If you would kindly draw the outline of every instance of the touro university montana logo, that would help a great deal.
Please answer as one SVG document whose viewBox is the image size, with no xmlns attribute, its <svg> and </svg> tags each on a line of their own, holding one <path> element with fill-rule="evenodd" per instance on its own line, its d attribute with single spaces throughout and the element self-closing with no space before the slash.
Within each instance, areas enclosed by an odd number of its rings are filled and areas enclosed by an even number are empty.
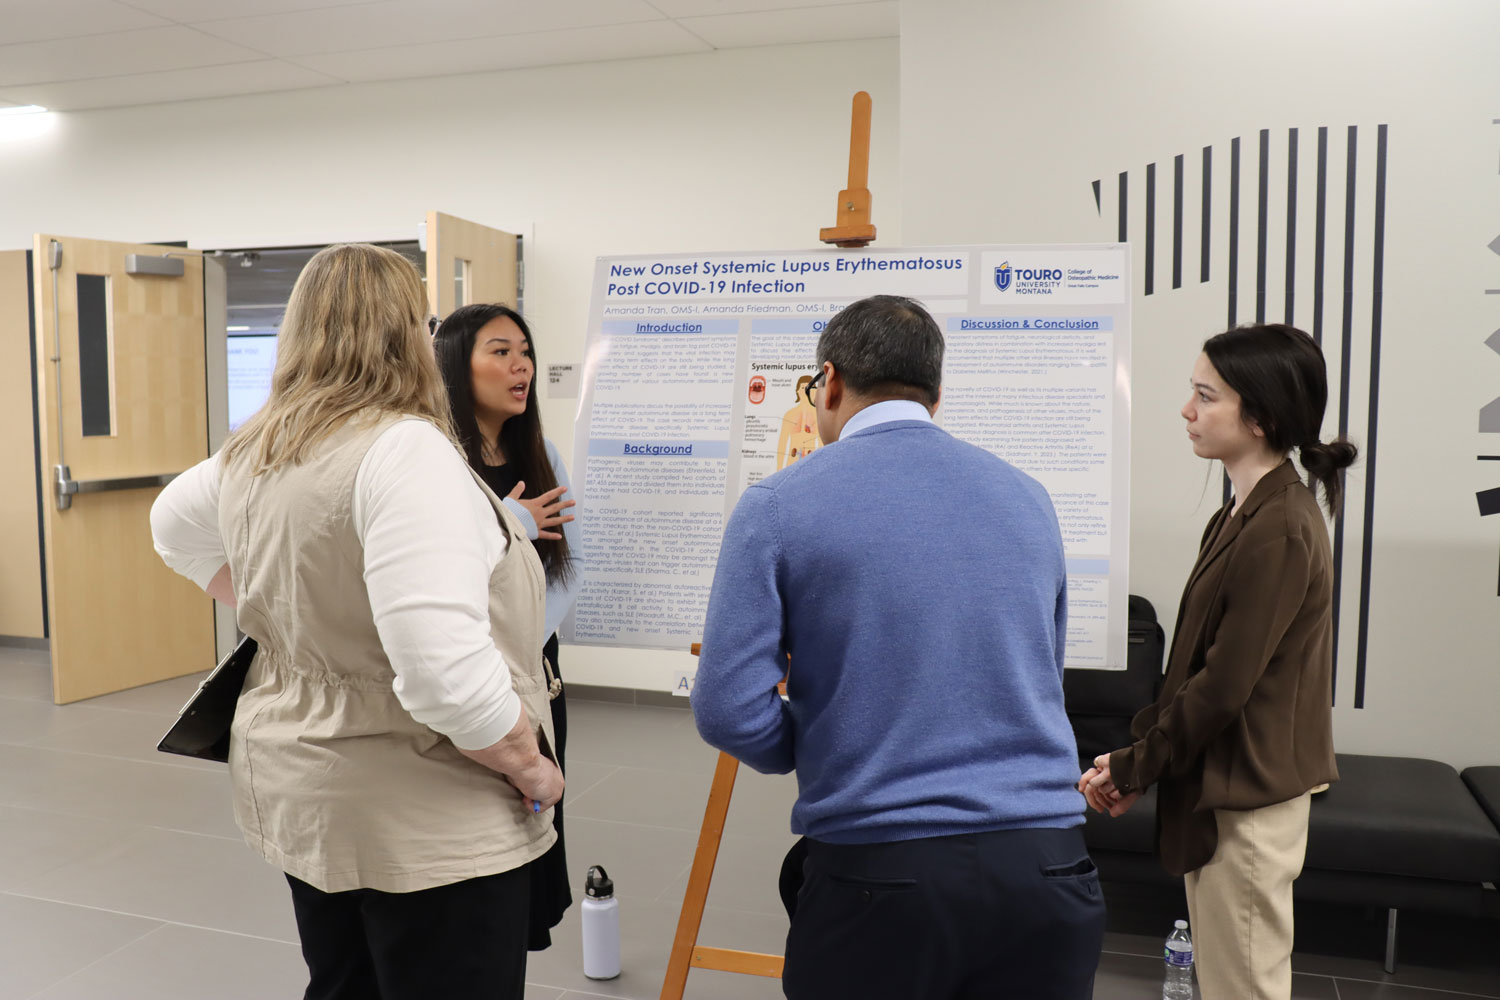
<svg viewBox="0 0 1500 1000">
<path fill-rule="evenodd" d="M 1085 288 L 1096 289 L 1100 278 L 1095 276 L 1092 269 L 1079 266 L 1057 267 L 1037 266 L 1044 261 L 1062 263 L 1056 252 L 1032 254 L 1023 260 L 1023 266 L 1013 266 L 1011 261 L 1006 260 L 994 268 L 994 287 L 1001 293 L 1011 292 L 1016 296 L 1030 295 L 1051 296 L 1064 291 L 1065 274 L 1082 283 L 1069 290 L 1076 290 Z"/>
</svg>

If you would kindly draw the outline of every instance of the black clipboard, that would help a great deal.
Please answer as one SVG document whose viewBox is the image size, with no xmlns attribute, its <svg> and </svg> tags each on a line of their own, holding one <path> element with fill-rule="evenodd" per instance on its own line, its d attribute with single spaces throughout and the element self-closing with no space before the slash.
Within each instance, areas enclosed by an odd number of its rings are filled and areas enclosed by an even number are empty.
<svg viewBox="0 0 1500 1000">
<path fill-rule="evenodd" d="M 179 718 L 162 738 L 157 747 L 159 751 L 227 763 L 230 738 L 230 729 L 239 696 L 258 646 L 254 639 L 246 636 L 226 658 L 218 664 L 179 713 Z"/>
</svg>

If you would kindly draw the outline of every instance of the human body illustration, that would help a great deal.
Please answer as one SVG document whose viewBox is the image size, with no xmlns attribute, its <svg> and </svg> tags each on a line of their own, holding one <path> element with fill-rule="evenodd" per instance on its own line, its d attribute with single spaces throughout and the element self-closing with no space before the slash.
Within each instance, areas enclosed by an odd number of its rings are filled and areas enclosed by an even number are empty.
<svg viewBox="0 0 1500 1000">
<path fill-rule="evenodd" d="M 799 377 L 796 386 L 796 405 L 787 411 L 782 419 L 782 428 L 776 451 L 778 470 L 782 469 L 815 450 L 822 445 L 818 432 L 815 403 L 817 388 L 808 388 L 814 377 L 806 375 Z"/>
</svg>

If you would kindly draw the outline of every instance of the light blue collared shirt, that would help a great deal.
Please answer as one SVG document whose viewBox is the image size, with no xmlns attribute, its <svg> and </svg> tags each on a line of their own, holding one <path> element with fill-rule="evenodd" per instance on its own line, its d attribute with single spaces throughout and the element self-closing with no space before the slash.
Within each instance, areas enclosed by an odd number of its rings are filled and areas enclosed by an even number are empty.
<svg viewBox="0 0 1500 1000">
<path fill-rule="evenodd" d="M 914 401 L 902 399 L 893 399 L 875 403 L 855 413 L 846 423 L 842 429 L 839 440 L 887 422 L 907 420 L 917 420 L 933 423 L 933 418 L 925 405 Z"/>
</svg>

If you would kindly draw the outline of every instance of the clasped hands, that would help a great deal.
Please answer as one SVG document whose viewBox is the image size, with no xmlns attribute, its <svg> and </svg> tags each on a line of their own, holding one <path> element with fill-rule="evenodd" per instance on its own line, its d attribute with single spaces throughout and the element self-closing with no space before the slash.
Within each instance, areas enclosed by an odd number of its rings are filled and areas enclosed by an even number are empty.
<svg viewBox="0 0 1500 1000">
<path fill-rule="evenodd" d="M 1077 786 L 1091 808 L 1100 813 L 1107 813 L 1112 817 L 1118 817 L 1130 809 L 1140 797 L 1140 791 L 1122 795 L 1114 783 L 1110 771 L 1110 754 L 1103 754 L 1095 758 L 1094 767 L 1082 774 Z"/>
</svg>

